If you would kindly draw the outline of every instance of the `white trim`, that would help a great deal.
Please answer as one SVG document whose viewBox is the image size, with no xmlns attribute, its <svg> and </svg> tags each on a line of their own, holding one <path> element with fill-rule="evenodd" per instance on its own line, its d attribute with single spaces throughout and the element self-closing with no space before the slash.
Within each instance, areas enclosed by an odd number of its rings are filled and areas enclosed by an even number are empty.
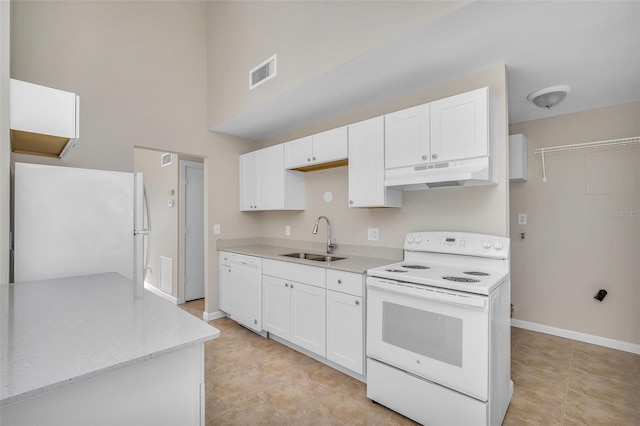
<svg viewBox="0 0 640 426">
<path fill-rule="evenodd" d="M 511 319 L 511 325 L 515 327 L 526 329 L 566 338 L 619 350 L 636 354 L 640 354 L 640 345 L 636 344 L 578 332 L 525 321 L 515 319 Z"/>
<path fill-rule="evenodd" d="M 184 235 L 186 214 L 186 199 L 185 195 L 186 191 L 186 168 L 189 167 L 204 169 L 204 163 L 196 162 L 185 160 L 179 160 L 179 167 L 180 171 L 179 180 L 180 191 L 179 196 L 179 245 L 178 266 L 179 270 L 178 299 L 179 304 L 185 303 L 185 283 L 186 279 L 185 258 L 185 254 L 186 248 L 184 239 Z M 206 281 L 205 283 L 205 299 L 206 297 Z"/>
<path fill-rule="evenodd" d="M 218 311 L 210 313 L 205 311 L 203 313 L 203 319 L 206 321 L 210 321 L 221 318 L 227 317 L 228 315 L 222 311 Z"/>
<path fill-rule="evenodd" d="M 178 304 L 177 298 L 173 296 L 166 293 L 158 288 L 147 282 L 144 282 L 144 288 L 157 295 L 175 304 Z"/>
</svg>

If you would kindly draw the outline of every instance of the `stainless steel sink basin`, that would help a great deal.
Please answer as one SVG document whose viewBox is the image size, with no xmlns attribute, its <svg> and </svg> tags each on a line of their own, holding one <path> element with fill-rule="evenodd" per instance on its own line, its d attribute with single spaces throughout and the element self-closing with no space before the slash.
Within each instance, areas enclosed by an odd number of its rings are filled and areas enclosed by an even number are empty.
<svg viewBox="0 0 640 426">
<path fill-rule="evenodd" d="M 325 254 L 302 253 L 296 252 L 298 253 L 293 253 L 283 254 L 280 256 L 309 260 L 321 262 L 327 262 L 343 260 L 347 258 Z"/>
</svg>

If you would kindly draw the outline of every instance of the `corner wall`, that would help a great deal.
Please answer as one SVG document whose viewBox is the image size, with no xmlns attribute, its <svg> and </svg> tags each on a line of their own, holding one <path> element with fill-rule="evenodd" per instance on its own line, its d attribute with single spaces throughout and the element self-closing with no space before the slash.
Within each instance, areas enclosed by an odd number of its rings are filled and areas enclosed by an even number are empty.
<svg viewBox="0 0 640 426">
<path fill-rule="evenodd" d="M 545 155 L 547 182 L 542 182 L 541 156 L 533 153 L 536 148 L 592 142 L 640 135 L 640 102 L 621 105 L 513 124 L 510 128 L 510 134 L 524 133 L 528 141 L 528 182 L 512 182 L 510 188 L 511 210 L 511 250 L 512 302 L 515 306 L 514 319 L 640 345 L 640 212 L 640 146 L 552 153 Z M 602 303 L 593 298 L 599 289 L 606 289 L 609 293 Z M 528 213 L 528 225 L 517 225 L 517 213 Z M 520 232 L 526 232 L 526 239 L 520 239 Z"/>
</svg>

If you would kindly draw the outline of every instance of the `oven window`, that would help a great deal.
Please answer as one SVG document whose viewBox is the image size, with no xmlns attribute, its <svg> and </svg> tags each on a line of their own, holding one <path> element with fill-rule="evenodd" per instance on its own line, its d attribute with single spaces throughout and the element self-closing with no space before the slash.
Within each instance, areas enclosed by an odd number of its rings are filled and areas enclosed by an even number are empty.
<svg viewBox="0 0 640 426">
<path fill-rule="evenodd" d="M 463 328 L 462 319 L 409 307 L 389 302 L 383 302 L 382 335 L 382 340 L 391 345 L 443 362 L 462 368 L 462 334 Z"/>
</svg>

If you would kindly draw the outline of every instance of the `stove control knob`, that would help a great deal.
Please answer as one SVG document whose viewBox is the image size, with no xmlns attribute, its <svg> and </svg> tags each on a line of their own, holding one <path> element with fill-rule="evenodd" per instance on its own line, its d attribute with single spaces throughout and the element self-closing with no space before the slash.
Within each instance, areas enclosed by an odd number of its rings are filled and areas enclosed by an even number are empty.
<svg viewBox="0 0 640 426">
<path fill-rule="evenodd" d="M 496 241 L 493 245 L 493 246 L 496 250 L 500 250 L 504 247 L 503 246 L 502 242 L 498 241 Z"/>
<path fill-rule="evenodd" d="M 483 248 L 487 249 L 491 248 L 491 242 L 488 240 L 487 240 L 483 242 L 482 245 Z"/>
<path fill-rule="evenodd" d="M 422 238 L 419 236 L 418 235 L 415 239 L 415 242 L 419 244 L 422 242 Z"/>
<path fill-rule="evenodd" d="M 410 245 L 411 244 L 414 242 L 414 237 L 410 236 L 411 237 L 408 237 L 407 241 Z"/>
</svg>

